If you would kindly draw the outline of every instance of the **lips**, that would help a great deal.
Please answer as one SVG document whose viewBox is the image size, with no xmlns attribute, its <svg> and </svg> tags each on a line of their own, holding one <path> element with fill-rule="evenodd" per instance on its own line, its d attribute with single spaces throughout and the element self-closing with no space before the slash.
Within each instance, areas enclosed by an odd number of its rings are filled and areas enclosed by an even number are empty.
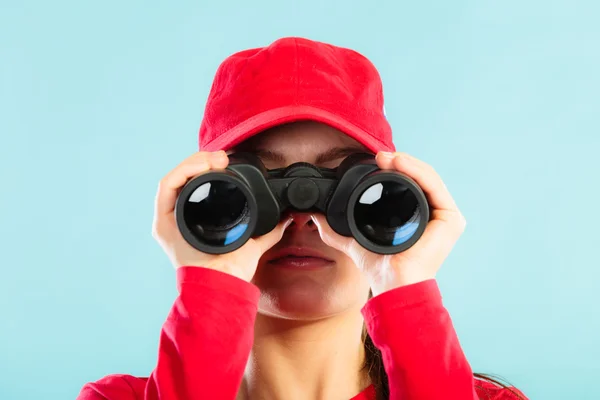
<svg viewBox="0 0 600 400">
<path fill-rule="evenodd" d="M 293 268 L 298 269 L 316 269 L 330 266 L 334 264 L 334 261 L 323 254 L 313 249 L 300 247 L 287 247 L 275 252 L 268 262 L 268 264 L 279 267 Z"/>
</svg>

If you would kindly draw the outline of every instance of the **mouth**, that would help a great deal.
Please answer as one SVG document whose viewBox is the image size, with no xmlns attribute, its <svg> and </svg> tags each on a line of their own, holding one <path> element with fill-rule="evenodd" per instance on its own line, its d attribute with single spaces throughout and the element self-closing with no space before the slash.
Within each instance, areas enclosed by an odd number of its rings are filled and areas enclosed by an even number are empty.
<svg viewBox="0 0 600 400">
<path fill-rule="evenodd" d="M 299 247 L 287 247 L 276 252 L 268 262 L 268 264 L 276 267 L 309 270 L 324 268 L 333 266 L 335 262 L 321 253 L 312 249 Z"/>
</svg>

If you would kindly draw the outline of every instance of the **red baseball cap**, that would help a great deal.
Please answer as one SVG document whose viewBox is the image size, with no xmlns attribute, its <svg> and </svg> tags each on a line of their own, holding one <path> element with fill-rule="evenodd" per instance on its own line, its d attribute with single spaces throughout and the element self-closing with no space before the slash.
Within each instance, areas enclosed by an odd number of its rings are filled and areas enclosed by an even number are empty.
<svg viewBox="0 0 600 400">
<path fill-rule="evenodd" d="M 373 151 L 395 151 L 391 128 L 385 116 L 382 82 L 377 69 L 366 57 L 353 50 L 298 37 L 280 38 L 267 47 L 244 50 L 230 56 L 222 62 L 217 71 L 209 95 L 199 133 L 199 147 L 201 151 L 228 150 L 254 135 L 275 126 L 301 120 L 312 120 L 327 124 L 345 133 Z"/>
</svg>

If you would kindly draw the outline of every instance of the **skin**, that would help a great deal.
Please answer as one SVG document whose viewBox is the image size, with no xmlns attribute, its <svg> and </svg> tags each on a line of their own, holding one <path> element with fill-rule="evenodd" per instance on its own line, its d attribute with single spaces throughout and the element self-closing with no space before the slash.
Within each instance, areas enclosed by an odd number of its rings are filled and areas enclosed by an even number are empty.
<svg viewBox="0 0 600 400">
<path fill-rule="evenodd" d="M 255 284 L 261 292 L 253 346 L 237 400 L 272 399 L 350 399 L 371 384 L 366 373 L 360 371 L 364 361 L 364 349 L 361 340 L 363 321 L 360 311 L 368 299 L 370 289 L 375 296 L 386 291 L 434 278 L 441 265 L 464 230 L 466 223 L 442 180 L 431 166 L 405 153 L 377 154 L 379 168 L 396 170 L 411 177 L 420 185 L 433 209 L 430 221 L 421 239 L 412 247 L 403 253 L 385 256 L 368 252 L 352 239 L 337 235 L 327 224 L 322 214 L 294 213 L 286 216 L 274 230 L 260 238 L 252 239 L 239 249 L 231 253 L 217 256 L 201 254 L 182 239 L 174 223 L 173 208 L 178 191 L 188 179 L 207 170 L 224 168 L 229 162 L 224 152 L 195 154 L 183 162 L 162 180 L 157 194 L 153 233 L 175 266 L 199 266 L 218 270 Z M 274 128 L 255 136 L 235 149 L 256 152 L 268 168 L 284 167 L 298 161 L 302 161 L 330 168 L 337 166 L 349 153 L 367 150 L 359 143 L 333 128 L 316 122 L 303 121 Z M 321 252 L 333 262 L 331 267 L 315 270 L 279 270 L 268 264 L 276 251 L 287 246 L 309 247 Z"/>
<path fill-rule="evenodd" d="M 367 300 L 370 288 L 368 280 L 354 264 L 351 258 L 342 252 L 324 243 L 310 214 L 295 213 L 281 240 L 262 256 L 252 281 L 261 291 L 258 314 L 255 326 L 254 346 L 250 356 L 249 365 L 238 399 L 350 399 L 369 385 L 368 377 L 359 373 L 364 359 L 364 350 L 361 338 L 363 320 L 359 310 Z M 236 150 L 252 151 L 257 153 L 268 168 L 278 168 L 302 161 L 329 168 L 337 167 L 344 157 L 353 152 L 367 151 L 362 145 L 333 128 L 317 123 L 303 122 L 274 128 L 252 139 Z M 311 247 L 335 262 L 331 268 L 293 271 L 271 267 L 268 262 L 278 250 L 290 246 Z M 348 149 L 343 151 L 331 152 L 335 149 Z"/>
</svg>

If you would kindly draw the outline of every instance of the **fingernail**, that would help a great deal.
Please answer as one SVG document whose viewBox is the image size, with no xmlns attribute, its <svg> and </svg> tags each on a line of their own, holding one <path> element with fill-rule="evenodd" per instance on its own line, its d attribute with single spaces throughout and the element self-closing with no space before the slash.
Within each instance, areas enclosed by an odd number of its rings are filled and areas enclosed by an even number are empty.
<svg viewBox="0 0 600 400">
<path fill-rule="evenodd" d="M 394 158 L 394 154 L 390 152 L 380 152 L 379 154 L 384 158 L 388 159 L 392 159 Z"/>
<path fill-rule="evenodd" d="M 226 154 L 223 150 L 217 152 L 211 153 L 211 158 L 215 160 L 221 159 L 225 157 L 226 155 Z"/>
<path fill-rule="evenodd" d="M 284 230 L 285 229 L 293 222 L 293 218 L 291 216 L 286 222 L 284 226 Z"/>
</svg>

